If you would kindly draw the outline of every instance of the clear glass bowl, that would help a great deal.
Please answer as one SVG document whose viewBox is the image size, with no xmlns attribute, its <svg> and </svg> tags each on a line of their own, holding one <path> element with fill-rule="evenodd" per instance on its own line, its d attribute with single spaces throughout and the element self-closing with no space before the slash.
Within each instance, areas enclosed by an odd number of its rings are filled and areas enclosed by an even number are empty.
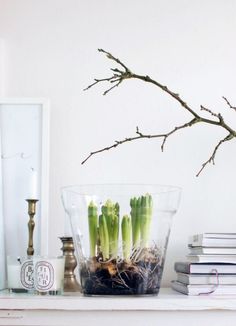
<svg viewBox="0 0 236 326">
<path fill-rule="evenodd" d="M 87 295 L 154 295 L 158 294 L 160 286 L 171 225 L 173 216 L 176 212 L 179 204 L 180 194 L 180 188 L 171 186 L 132 184 L 109 184 L 105 185 L 81 185 L 62 188 L 62 199 L 65 210 L 70 219 L 76 255 L 78 263 L 80 281 L 83 293 Z"/>
</svg>

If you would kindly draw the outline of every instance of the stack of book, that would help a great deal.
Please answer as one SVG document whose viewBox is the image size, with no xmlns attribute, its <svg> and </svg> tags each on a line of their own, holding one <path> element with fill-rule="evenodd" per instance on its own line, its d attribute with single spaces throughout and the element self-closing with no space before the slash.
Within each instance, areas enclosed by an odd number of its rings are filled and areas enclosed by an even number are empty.
<svg viewBox="0 0 236 326">
<path fill-rule="evenodd" d="M 189 295 L 213 294 L 218 295 L 236 295 L 236 233 L 205 233 L 203 234 L 195 235 L 189 238 L 188 248 L 190 252 L 187 256 L 187 261 L 181 262 L 176 262 L 174 267 L 177 274 L 177 279 L 171 283 L 173 289 L 179 292 Z"/>
</svg>

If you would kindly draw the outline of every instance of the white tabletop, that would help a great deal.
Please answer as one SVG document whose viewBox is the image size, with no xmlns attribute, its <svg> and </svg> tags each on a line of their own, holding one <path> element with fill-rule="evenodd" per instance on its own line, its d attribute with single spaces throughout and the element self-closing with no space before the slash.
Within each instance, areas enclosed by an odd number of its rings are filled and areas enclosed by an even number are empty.
<svg viewBox="0 0 236 326">
<path fill-rule="evenodd" d="M 236 296 L 217 296 L 213 295 L 195 296 L 187 296 L 176 292 L 168 288 L 162 288 L 158 296 L 139 297 L 135 296 L 111 296 L 85 297 L 79 294 L 75 295 L 75 294 L 56 296 L 45 296 L 25 294 L 10 294 L 6 291 L 0 291 L 0 310 L 52 310 L 75 311 L 138 311 L 188 311 L 211 310 L 236 310 Z"/>
</svg>

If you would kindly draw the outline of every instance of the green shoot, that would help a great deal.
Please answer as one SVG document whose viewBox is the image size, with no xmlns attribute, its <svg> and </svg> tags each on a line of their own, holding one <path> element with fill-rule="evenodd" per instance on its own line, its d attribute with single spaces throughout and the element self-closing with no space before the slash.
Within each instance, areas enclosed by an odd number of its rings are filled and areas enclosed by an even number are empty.
<svg viewBox="0 0 236 326">
<path fill-rule="evenodd" d="M 129 216 L 128 215 L 124 215 L 122 221 L 122 226 L 121 224 L 122 232 L 122 240 L 123 256 L 124 260 L 128 261 L 130 260 L 131 250 L 131 220 Z"/>
<path fill-rule="evenodd" d="M 130 201 L 131 211 L 132 231 L 132 239 L 133 247 L 136 248 L 139 246 L 140 234 L 140 223 L 138 213 L 138 209 L 140 204 L 140 200 L 135 197 L 133 199 L 132 197 Z"/>
<path fill-rule="evenodd" d="M 91 201 L 88 207 L 88 222 L 89 230 L 90 248 L 90 256 L 92 257 L 96 256 L 97 235 L 97 229 L 98 219 L 97 206 Z"/>
<path fill-rule="evenodd" d="M 145 194 L 147 195 L 141 197 L 140 216 L 140 226 L 141 244 L 141 248 L 145 248 L 149 246 L 148 245 L 150 230 L 152 215 L 152 198 L 149 194 Z"/>
<path fill-rule="evenodd" d="M 107 224 L 105 216 L 103 214 L 99 216 L 99 227 L 100 243 L 101 251 L 103 256 L 103 260 L 105 260 L 109 259 L 109 237 Z"/>
<path fill-rule="evenodd" d="M 118 251 L 118 247 L 119 227 L 119 205 L 118 203 L 114 204 L 111 200 L 107 200 L 105 204 L 105 205 L 102 206 L 102 213 L 105 217 L 108 231 L 109 241 L 109 253 L 110 257 L 115 258 L 117 257 Z"/>
<path fill-rule="evenodd" d="M 119 216 L 118 216 L 114 214 L 112 218 L 112 227 L 110 239 L 110 244 L 109 242 L 110 248 L 110 254 L 112 258 L 116 259 L 118 254 L 118 247 L 119 229 Z"/>
</svg>

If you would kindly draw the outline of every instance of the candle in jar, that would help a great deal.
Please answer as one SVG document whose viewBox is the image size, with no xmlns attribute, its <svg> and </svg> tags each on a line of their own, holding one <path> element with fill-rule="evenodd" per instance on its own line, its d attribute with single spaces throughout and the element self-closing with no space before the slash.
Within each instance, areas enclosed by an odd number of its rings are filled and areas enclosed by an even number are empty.
<svg viewBox="0 0 236 326">
<path fill-rule="evenodd" d="M 8 257 L 7 266 L 7 272 L 8 288 L 11 289 L 23 289 L 23 286 L 21 282 L 21 262 L 14 257 Z"/>
<path fill-rule="evenodd" d="M 29 290 L 33 289 L 34 285 L 33 278 L 33 263 L 32 259 L 29 259 L 25 257 L 19 257 L 17 258 L 12 256 L 8 256 L 7 259 L 7 268 L 8 284 L 8 288 L 14 291 L 15 290 L 23 290 L 21 289 Z"/>
<path fill-rule="evenodd" d="M 34 275 L 35 289 L 39 291 L 40 292 L 57 291 L 61 291 L 63 288 L 64 278 L 65 258 L 66 257 L 63 256 L 59 257 L 38 257 L 34 258 Z"/>
</svg>

